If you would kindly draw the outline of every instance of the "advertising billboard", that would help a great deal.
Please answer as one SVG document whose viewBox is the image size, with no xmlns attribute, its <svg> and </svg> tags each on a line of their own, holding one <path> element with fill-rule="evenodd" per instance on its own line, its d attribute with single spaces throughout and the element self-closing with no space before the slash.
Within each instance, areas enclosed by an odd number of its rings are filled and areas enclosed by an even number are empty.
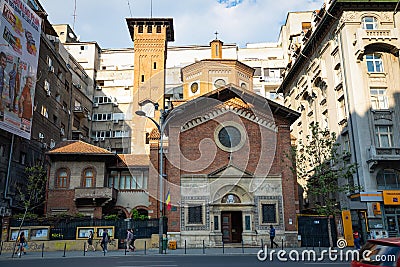
<svg viewBox="0 0 400 267">
<path fill-rule="evenodd" d="M 38 61 L 41 29 L 41 19 L 23 0 L 0 0 L 0 106 L 0 129 L 2 129 L 27 139 L 31 138 L 31 130 L 32 124 L 36 77 Z"/>
</svg>

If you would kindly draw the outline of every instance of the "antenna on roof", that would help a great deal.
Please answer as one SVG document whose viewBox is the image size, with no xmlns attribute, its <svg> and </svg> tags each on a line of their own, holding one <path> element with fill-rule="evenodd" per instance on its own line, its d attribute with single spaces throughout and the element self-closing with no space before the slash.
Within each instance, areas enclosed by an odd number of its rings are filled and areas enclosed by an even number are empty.
<svg viewBox="0 0 400 267">
<path fill-rule="evenodd" d="M 129 0 L 127 0 L 128 7 L 129 9 L 130 15 L 132 18 L 132 12 L 131 11 L 130 4 Z"/>
<path fill-rule="evenodd" d="M 151 4 L 151 15 L 150 13 L 151 17 L 150 15 L 151 19 L 152 17 L 153 10 L 152 9 L 153 9 L 152 0 L 149 0 L 151 1 L 150 5 Z"/>
<path fill-rule="evenodd" d="M 74 10 L 73 17 L 74 17 L 73 21 L 73 25 L 72 29 L 74 30 L 76 18 L 77 14 L 76 16 L 76 11 L 77 5 L 76 0 L 74 2 Z"/>
</svg>

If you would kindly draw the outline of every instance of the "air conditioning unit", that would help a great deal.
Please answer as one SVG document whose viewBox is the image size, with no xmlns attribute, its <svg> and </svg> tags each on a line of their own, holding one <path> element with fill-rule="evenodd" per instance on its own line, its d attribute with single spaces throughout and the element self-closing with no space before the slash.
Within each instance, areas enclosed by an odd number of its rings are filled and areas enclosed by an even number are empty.
<svg viewBox="0 0 400 267">
<path fill-rule="evenodd" d="M 49 147 L 50 147 L 50 149 L 54 148 L 56 144 L 54 140 L 52 139 L 51 139 Z"/>
<path fill-rule="evenodd" d="M 100 141 L 104 141 L 105 139 L 105 137 L 100 137 L 99 139 Z"/>
<path fill-rule="evenodd" d="M 60 129 L 60 133 L 63 137 L 65 135 L 65 131 L 64 128 L 62 128 Z"/>
<path fill-rule="evenodd" d="M 49 90 L 47 90 L 46 93 L 47 96 L 51 96 L 51 91 Z"/>
<path fill-rule="evenodd" d="M 92 141 L 97 142 L 99 141 L 99 138 L 95 137 L 97 138 L 93 138 L 95 139 Z"/>
<path fill-rule="evenodd" d="M 262 76 L 260 76 L 259 79 L 260 82 L 264 82 L 265 80 L 266 79 Z"/>
<path fill-rule="evenodd" d="M 114 120 L 114 124 L 118 124 L 119 122 L 119 120 Z"/>
<path fill-rule="evenodd" d="M 98 103 L 94 103 L 93 106 L 95 108 L 96 108 L 100 105 Z"/>
<path fill-rule="evenodd" d="M 100 86 L 96 86 L 96 90 L 102 90 L 102 87 Z"/>
<path fill-rule="evenodd" d="M 48 70 L 50 70 L 48 71 L 54 73 L 54 66 L 49 66 Z"/>
</svg>

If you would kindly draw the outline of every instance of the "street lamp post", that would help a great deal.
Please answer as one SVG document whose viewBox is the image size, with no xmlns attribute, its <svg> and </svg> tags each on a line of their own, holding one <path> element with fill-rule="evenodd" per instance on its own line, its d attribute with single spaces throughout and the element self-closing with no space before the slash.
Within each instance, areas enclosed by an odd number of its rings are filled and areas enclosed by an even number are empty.
<svg viewBox="0 0 400 267">
<path fill-rule="evenodd" d="M 163 200 L 164 198 L 163 189 L 163 137 L 165 128 L 168 122 L 173 116 L 171 116 L 166 120 L 164 119 L 168 116 L 168 111 L 160 110 L 160 119 L 159 123 L 152 118 L 146 115 L 145 111 L 135 111 L 136 115 L 148 118 L 155 124 L 160 134 L 160 138 L 159 139 L 160 143 L 159 152 L 159 190 L 160 188 L 159 195 L 159 208 L 160 212 L 159 217 L 159 253 L 162 254 L 164 249 L 162 248 L 163 242 Z"/>
</svg>

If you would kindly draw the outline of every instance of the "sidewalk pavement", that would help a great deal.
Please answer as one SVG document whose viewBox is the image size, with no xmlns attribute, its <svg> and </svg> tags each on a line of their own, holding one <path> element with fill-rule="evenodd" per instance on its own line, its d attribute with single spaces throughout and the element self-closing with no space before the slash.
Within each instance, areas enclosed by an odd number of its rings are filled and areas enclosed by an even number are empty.
<svg viewBox="0 0 400 267">
<path fill-rule="evenodd" d="M 101 251 L 89 251 L 85 253 L 82 251 L 66 251 L 64 256 L 64 251 L 43 251 L 43 258 L 84 257 L 108 257 L 131 256 L 158 256 L 171 255 L 178 256 L 193 255 L 218 256 L 241 255 L 256 255 L 260 251 L 261 247 L 244 247 L 243 249 L 240 247 L 234 248 L 230 247 L 226 248 L 219 247 L 217 248 L 195 248 L 186 249 L 182 248 L 179 248 L 175 250 L 171 250 L 167 249 L 166 254 L 159 254 L 158 248 L 156 249 L 139 250 L 134 252 L 125 251 L 124 249 L 109 251 L 105 254 Z M 42 252 L 33 252 L 28 250 L 27 254 L 19 256 L 15 254 L 13 258 L 20 259 L 25 259 L 42 258 Z M 3 251 L 0 256 L 0 262 L 3 260 L 8 260 L 12 257 L 12 253 L 8 251 Z M 314 248 L 308 248 L 302 247 L 300 248 L 287 248 L 283 249 L 288 253 L 292 250 L 297 250 L 300 254 L 305 250 L 309 250 Z M 321 255 L 321 251 L 329 249 L 327 248 L 320 248 L 316 247 L 314 250 L 317 256 Z M 353 250 L 353 247 L 344 249 L 344 251 Z M 281 248 L 276 248 L 276 253 Z M 267 251 L 271 251 L 270 247 Z"/>
</svg>

